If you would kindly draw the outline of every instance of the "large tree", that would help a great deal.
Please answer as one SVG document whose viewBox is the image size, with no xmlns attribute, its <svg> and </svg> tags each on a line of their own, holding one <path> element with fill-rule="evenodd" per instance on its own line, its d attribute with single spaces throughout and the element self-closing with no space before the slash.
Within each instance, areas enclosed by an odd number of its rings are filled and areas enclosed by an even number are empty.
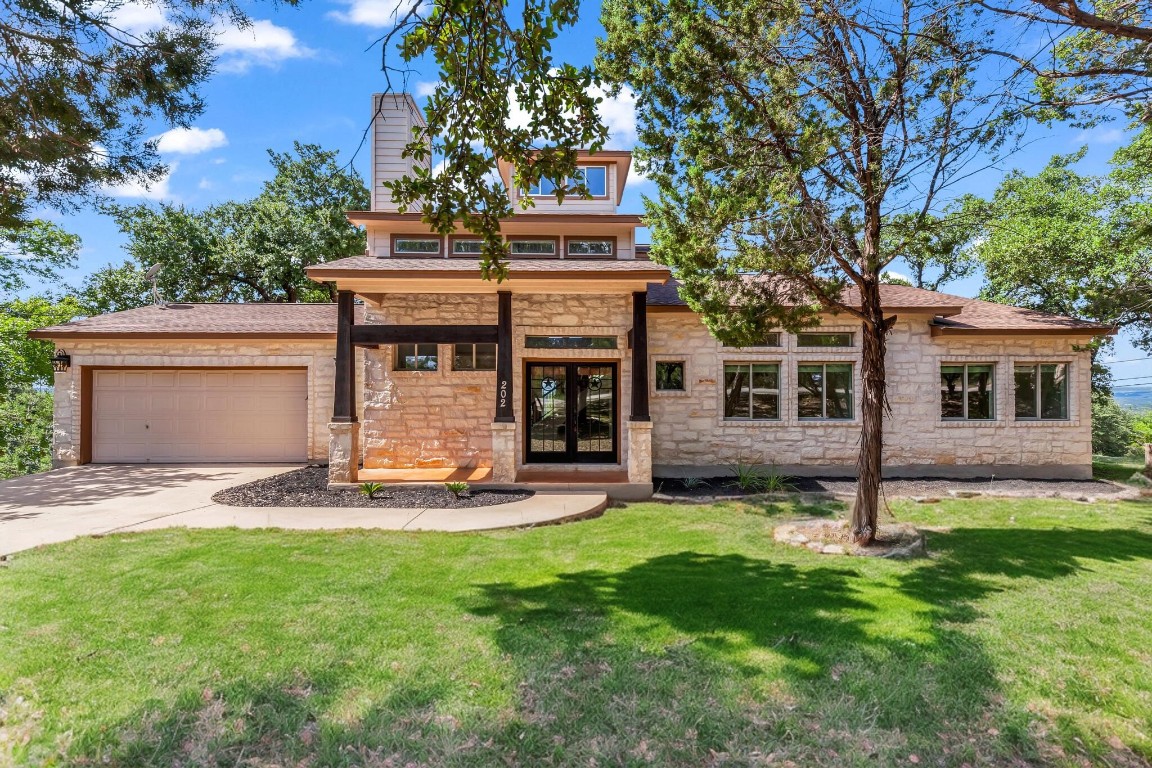
<svg viewBox="0 0 1152 768">
<path fill-rule="evenodd" d="M 1085 175 L 1074 168 L 1085 152 L 1055 157 L 1034 177 L 1015 171 L 1006 177 L 988 200 L 968 200 L 967 207 L 979 212 L 980 227 L 974 232 L 973 251 L 983 266 L 985 279 L 982 295 L 987 299 L 1054 313 L 1083 317 L 1125 328 L 1135 334 L 1138 344 L 1152 351 L 1152 227 L 1148 223 L 1152 218 L 1152 131 L 1144 131 L 1133 144 L 1115 153 L 1112 172 L 1106 176 Z"/>
<path fill-rule="evenodd" d="M 896 319 L 881 305 L 881 275 L 906 245 L 884 236 L 892 217 L 901 216 L 903 240 L 932 228 L 949 184 L 977 157 L 996 151 L 1009 124 L 999 121 L 999 102 L 976 84 L 980 60 L 962 7 L 948 1 L 922 0 L 888 5 L 838 0 L 801 4 L 778 0 L 609 0 L 604 4 L 601 73 L 636 91 L 640 145 L 635 152 L 660 193 L 646 205 L 653 238 L 652 259 L 674 266 L 684 297 L 722 341 L 750 345 L 771 328 L 797 329 L 817 323 L 822 315 L 837 314 L 859 321 L 861 342 L 861 444 L 852 530 L 858 541 L 870 542 L 877 528 L 886 401 L 885 340 Z"/>
<path fill-rule="evenodd" d="M 160 263 L 158 286 L 165 301 L 218 301 L 309 302 L 334 300 L 333 287 L 309 281 L 304 270 L 311 265 L 366 252 L 365 232 L 347 222 L 345 211 L 368 208 L 370 196 L 359 174 L 338 162 L 337 153 L 312 145 L 296 143 L 294 153 L 269 152 L 275 174 L 257 197 L 247 201 L 228 202 L 198 211 L 174 204 L 109 208 L 123 232 L 130 238 L 126 248 L 132 258 L 119 267 L 108 267 L 90 276 L 79 292 L 89 313 L 126 309 L 152 302 L 150 288 L 143 279 L 145 269 Z"/>
</svg>

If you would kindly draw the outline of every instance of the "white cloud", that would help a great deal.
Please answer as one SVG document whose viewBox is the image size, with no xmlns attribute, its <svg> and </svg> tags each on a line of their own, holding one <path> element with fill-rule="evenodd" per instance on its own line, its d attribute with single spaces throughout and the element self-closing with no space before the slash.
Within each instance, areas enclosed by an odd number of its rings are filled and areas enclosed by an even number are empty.
<svg viewBox="0 0 1152 768">
<path fill-rule="evenodd" d="M 274 24 L 268 20 L 255 20 L 246 28 L 226 27 L 220 29 L 217 35 L 220 57 L 218 67 L 221 72 L 245 73 L 252 65 L 275 66 L 286 60 L 297 58 L 309 58 L 316 52 L 302 45 L 291 30 Z"/>
<path fill-rule="evenodd" d="M 109 19 L 116 27 L 133 34 L 138 35 L 167 26 L 168 21 L 161 7 L 154 3 L 148 2 L 126 2 L 118 5 L 109 4 L 104 6 L 111 9 Z"/>
<path fill-rule="evenodd" d="M 330 11 L 326 16 L 342 23 L 379 28 L 392 28 L 415 6 L 420 14 L 426 13 L 429 3 L 424 0 L 338 0 L 347 9 Z"/>
<path fill-rule="evenodd" d="M 178 163 L 172 163 L 163 176 L 149 187 L 139 182 L 129 182 L 118 185 L 105 187 L 103 191 L 110 196 L 118 198 L 132 198 L 150 200 L 170 200 L 172 196 L 169 186 L 170 178 L 178 167 Z"/>
<path fill-rule="evenodd" d="M 1116 128 L 1108 128 L 1100 127 L 1081 131 L 1077 136 L 1075 140 L 1075 144 L 1105 145 L 1118 144 L 1123 141 L 1125 137 L 1125 133 L 1122 129 Z"/>
<path fill-rule="evenodd" d="M 224 132 L 216 128 L 204 129 L 193 127 L 191 128 L 175 128 L 164 133 L 155 138 L 158 150 L 163 153 L 186 154 L 197 154 L 228 145 L 228 141 Z"/>
<path fill-rule="evenodd" d="M 208 179 L 202 177 L 198 184 L 198 188 L 201 190 L 209 190 L 213 188 L 215 184 Z"/>
<path fill-rule="evenodd" d="M 421 81 L 416 83 L 413 89 L 413 92 L 416 97 L 427 97 L 432 95 L 440 83 L 437 81 Z"/>
<path fill-rule="evenodd" d="M 636 98 L 634 93 L 629 87 L 623 87 L 617 96 L 608 96 L 603 89 L 597 87 L 590 90 L 592 95 L 603 99 L 599 106 L 599 115 L 611 133 L 606 148 L 617 149 L 631 149 L 637 141 L 636 112 Z"/>
</svg>

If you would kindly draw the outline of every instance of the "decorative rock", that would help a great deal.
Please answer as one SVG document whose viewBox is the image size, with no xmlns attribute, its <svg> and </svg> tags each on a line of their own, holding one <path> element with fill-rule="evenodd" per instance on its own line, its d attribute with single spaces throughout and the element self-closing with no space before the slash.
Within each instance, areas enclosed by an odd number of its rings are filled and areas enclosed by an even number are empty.
<svg viewBox="0 0 1152 768">
<path fill-rule="evenodd" d="M 929 504 L 938 503 L 942 500 L 938 497 L 926 496 L 911 496 L 911 500 L 919 504 Z"/>
<path fill-rule="evenodd" d="M 1150 479 L 1141 472 L 1135 472 L 1128 480 L 1129 483 L 1143 488 L 1152 488 L 1152 479 Z"/>
<path fill-rule="evenodd" d="M 809 541 L 805 546 L 809 549 L 815 552 L 819 553 L 823 551 L 824 545 L 819 542 L 813 541 Z"/>
<path fill-rule="evenodd" d="M 804 545 L 809 543 L 809 538 L 803 534 L 794 534 L 789 538 L 789 542 L 793 544 L 800 545 Z"/>
<path fill-rule="evenodd" d="M 843 546 L 835 544 L 829 544 L 823 546 L 820 551 L 823 554 L 843 555 L 848 553 Z"/>
<path fill-rule="evenodd" d="M 978 497 L 984 494 L 978 491 L 962 490 L 949 490 L 949 494 L 955 498 L 965 499 Z"/>
</svg>

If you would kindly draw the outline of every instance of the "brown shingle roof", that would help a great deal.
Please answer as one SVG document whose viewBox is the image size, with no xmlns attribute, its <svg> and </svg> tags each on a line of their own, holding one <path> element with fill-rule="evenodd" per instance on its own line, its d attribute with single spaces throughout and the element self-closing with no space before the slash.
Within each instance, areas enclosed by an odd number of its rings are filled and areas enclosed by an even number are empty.
<svg viewBox="0 0 1152 768">
<path fill-rule="evenodd" d="M 1057 335 L 1101 335 L 1114 333 L 1112 326 L 1027 309 L 900 285 L 881 285 L 881 301 L 886 310 L 894 312 L 930 311 L 937 315 L 932 322 L 933 333 L 938 335 L 1015 333 Z M 650 284 L 648 288 L 648 305 L 664 307 L 687 306 L 678 294 L 678 285 L 674 280 L 662 285 Z M 851 304 L 858 304 L 858 291 L 854 287 L 845 290 L 844 299 Z"/>
<path fill-rule="evenodd" d="M 175 304 L 152 306 L 95 316 L 37 330 L 30 333 L 30 337 L 52 339 L 113 337 L 118 338 L 146 337 L 185 338 L 261 337 L 270 338 L 334 338 L 337 319 L 336 304 L 217 303 L 203 304 Z"/>
</svg>

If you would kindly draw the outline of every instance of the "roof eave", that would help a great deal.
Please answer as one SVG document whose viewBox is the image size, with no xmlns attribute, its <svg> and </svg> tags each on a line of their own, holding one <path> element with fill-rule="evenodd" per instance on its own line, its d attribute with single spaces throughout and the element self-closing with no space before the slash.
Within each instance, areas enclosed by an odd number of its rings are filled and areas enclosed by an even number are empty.
<svg viewBox="0 0 1152 768">
<path fill-rule="evenodd" d="M 54 329 L 50 327 L 27 332 L 29 338 L 41 340 L 64 340 L 75 339 L 79 340 L 124 339 L 153 340 L 242 339 L 313 340 L 335 339 L 335 330 L 328 332 L 198 332 L 183 331 L 177 332 L 155 331 L 93 331 Z"/>
<path fill-rule="evenodd" d="M 1090 338 L 1115 335 L 1117 330 L 1111 327 L 1027 328 L 983 328 L 943 326 L 934 324 L 930 326 L 932 337 L 947 336 L 1018 336 L 1079 337 Z"/>
</svg>

